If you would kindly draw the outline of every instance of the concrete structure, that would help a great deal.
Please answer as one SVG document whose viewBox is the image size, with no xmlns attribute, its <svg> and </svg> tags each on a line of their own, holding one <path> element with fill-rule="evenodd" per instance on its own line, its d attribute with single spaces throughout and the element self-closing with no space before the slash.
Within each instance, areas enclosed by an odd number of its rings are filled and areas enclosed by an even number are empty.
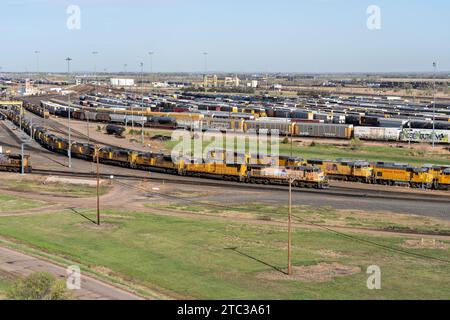
<svg viewBox="0 0 450 320">
<path fill-rule="evenodd" d="M 134 86 L 135 84 L 135 83 L 134 79 L 130 79 L 116 78 L 111 78 L 110 81 L 112 86 Z"/>
<path fill-rule="evenodd" d="M 252 81 L 247 83 L 247 87 L 256 88 L 258 87 L 258 80 L 250 80 Z"/>
</svg>

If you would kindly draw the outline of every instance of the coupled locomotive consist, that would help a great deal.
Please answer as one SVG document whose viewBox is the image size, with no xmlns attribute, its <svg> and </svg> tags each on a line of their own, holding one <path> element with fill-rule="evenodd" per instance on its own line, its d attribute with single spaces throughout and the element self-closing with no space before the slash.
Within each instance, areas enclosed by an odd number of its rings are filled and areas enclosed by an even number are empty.
<svg viewBox="0 0 450 320">
<path fill-rule="evenodd" d="M 420 167 L 414 167 L 404 163 L 386 162 L 379 161 L 377 162 L 370 162 L 362 160 L 352 160 L 344 159 L 330 160 L 312 159 L 306 161 L 307 164 L 320 168 L 330 179 L 378 184 L 389 185 L 401 185 L 416 188 L 450 190 L 450 166 L 435 166 L 431 165 Z"/>
<path fill-rule="evenodd" d="M 210 162 L 197 159 L 181 157 L 174 160 L 172 156 L 160 153 L 144 152 L 107 146 L 97 148 L 91 144 L 75 142 L 70 144 L 70 152 L 73 157 L 91 161 L 98 159 L 100 163 L 136 169 L 146 170 L 188 176 L 194 176 L 234 181 L 245 183 L 268 184 L 288 184 L 290 180 L 293 186 L 300 187 L 323 189 L 328 187 L 328 181 L 321 169 L 310 166 L 290 166 L 275 168 L 269 165 L 263 165 L 253 164 L 248 161 L 249 157 L 241 163 Z M 12 112 L 8 112 L 8 118 L 17 125 L 21 125 L 23 130 L 45 148 L 51 151 L 65 155 L 68 155 L 69 145 L 68 139 L 54 135 L 42 127 L 33 127 L 28 119 Z"/>
</svg>

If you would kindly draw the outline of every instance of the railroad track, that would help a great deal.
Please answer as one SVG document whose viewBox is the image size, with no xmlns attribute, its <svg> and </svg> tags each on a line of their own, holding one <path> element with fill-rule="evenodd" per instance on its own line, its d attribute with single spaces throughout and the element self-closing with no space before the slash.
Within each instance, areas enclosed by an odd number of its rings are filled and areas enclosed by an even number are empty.
<svg viewBox="0 0 450 320">
<path fill-rule="evenodd" d="M 209 178 L 189 177 L 181 177 L 174 175 L 158 173 L 159 176 L 154 176 L 146 177 L 137 175 L 123 174 L 103 174 L 99 174 L 102 179 L 108 179 L 112 176 L 116 179 L 136 180 L 141 181 L 145 180 L 158 182 L 167 184 L 188 185 L 197 186 L 200 182 L 202 186 L 206 186 L 238 189 L 252 191 L 287 191 L 287 186 L 277 185 L 263 185 L 245 184 L 237 182 L 218 180 L 213 180 Z M 341 197 L 348 197 L 352 198 L 357 197 L 376 198 L 380 199 L 435 203 L 446 204 L 450 204 L 450 198 L 445 196 L 435 195 L 429 195 L 419 196 L 416 194 L 411 194 L 400 192 L 385 191 L 365 189 L 363 190 L 355 188 L 345 187 L 333 187 L 333 189 L 318 190 L 320 189 L 293 188 L 293 192 L 326 195 Z M 96 174 L 92 172 L 82 172 L 66 171 L 34 169 L 33 174 L 51 175 L 72 177 L 85 178 L 95 178 Z M 162 177 L 159 175 L 165 175 L 168 177 Z"/>
<path fill-rule="evenodd" d="M 48 127 L 53 131 L 59 133 L 63 135 L 68 135 L 68 125 L 64 125 L 50 118 L 44 119 L 36 115 L 29 111 L 24 109 L 28 116 L 32 116 L 34 121 L 34 119 L 39 119 L 38 123 L 42 126 Z M 72 138 L 77 139 L 81 139 L 86 142 L 89 141 L 103 146 L 107 145 L 101 141 L 88 136 L 80 131 L 75 129 L 71 128 L 71 134 Z M 108 146 L 119 148 L 122 148 L 116 145 L 108 144 Z"/>
</svg>

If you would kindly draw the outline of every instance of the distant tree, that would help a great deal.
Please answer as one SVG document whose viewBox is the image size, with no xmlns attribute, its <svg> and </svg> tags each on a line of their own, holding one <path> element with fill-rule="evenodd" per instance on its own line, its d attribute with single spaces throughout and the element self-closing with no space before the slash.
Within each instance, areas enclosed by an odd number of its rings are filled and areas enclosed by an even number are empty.
<svg viewBox="0 0 450 320">
<path fill-rule="evenodd" d="M 68 300 L 73 299 L 66 288 L 66 285 L 64 281 L 56 279 L 53 275 L 45 272 L 36 272 L 23 279 L 16 281 L 7 291 L 7 298 L 11 300 Z"/>
</svg>

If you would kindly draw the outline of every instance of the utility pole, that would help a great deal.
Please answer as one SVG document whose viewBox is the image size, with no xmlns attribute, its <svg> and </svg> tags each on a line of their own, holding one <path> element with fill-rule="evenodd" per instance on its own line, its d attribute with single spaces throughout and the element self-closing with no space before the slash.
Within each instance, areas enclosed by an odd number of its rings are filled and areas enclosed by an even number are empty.
<svg viewBox="0 0 450 320">
<path fill-rule="evenodd" d="M 36 63 L 37 67 L 36 71 L 37 75 L 37 80 L 39 80 L 39 57 L 40 51 L 36 51 L 38 50 L 34 51 L 34 52 L 36 55 Z"/>
<path fill-rule="evenodd" d="M 435 102 L 436 96 L 436 62 L 433 62 L 433 123 L 432 142 L 432 146 L 434 149 L 435 145 L 435 108 L 436 100 Z"/>
<path fill-rule="evenodd" d="M 24 175 L 24 143 L 22 143 L 21 146 L 21 175 Z"/>
<path fill-rule="evenodd" d="M 153 76 L 153 57 L 154 53 L 155 52 L 151 51 L 149 52 L 148 52 L 150 59 L 150 84 L 152 84 Z"/>
<path fill-rule="evenodd" d="M 96 149 L 96 154 L 97 180 L 97 225 L 100 225 L 100 197 L 99 190 L 100 184 L 99 165 L 99 150 L 100 150 L 98 146 L 96 146 L 95 151 Z"/>
<path fill-rule="evenodd" d="M 70 92 L 68 89 L 68 137 L 69 143 L 68 147 L 69 167 L 70 168 L 72 167 L 71 154 L 71 128 L 70 124 L 71 116 L 71 109 L 70 104 L 71 106 L 70 96 Z M 67 61 L 67 67 L 68 83 L 69 85 L 70 79 L 70 61 L 73 60 L 69 57 L 68 56 L 65 60 Z"/>
<path fill-rule="evenodd" d="M 208 82 L 207 73 L 207 57 L 208 53 L 207 52 L 203 52 L 204 58 L 204 91 L 207 92 L 207 86 Z"/>
<path fill-rule="evenodd" d="M 292 185 L 295 180 L 295 178 L 293 178 L 289 177 L 289 191 L 288 212 L 288 272 L 287 270 L 288 275 L 291 275 L 292 273 L 291 250 L 292 236 L 291 224 L 292 216 Z"/>
<path fill-rule="evenodd" d="M 143 84 L 144 78 L 144 63 L 142 62 L 140 63 L 141 71 L 141 105 L 142 109 L 140 110 L 144 111 L 144 82 Z M 144 144 L 144 121 L 142 121 L 142 127 L 141 134 L 142 144 Z M 145 113 L 143 112 L 141 116 Z M 140 119 L 143 120 L 143 118 Z"/>
<path fill-rule="evenodd" d="M 293 139 L 292 134 L 291 132 L 290 141 L 290 156 L 292 159 L 293 155 Z"/>
<path fill-rule="evenodd" d="M 290 156 L 292 159 L 293 155 L 293 133 L 294 127 L 292 124 L 290 131 L 291 129 L 290 138 Z"/>
<path fill-rule="evenodd" d="M 96 60 L 96 56 L 97 56 L 99 52 L 97 51 L 93 51 L 92 54 L 94 58 L 94 92 L 96 96 L 97 94 L 97 75 L 96 68 L 97 70 Z"/>
<path fill-rule="evenodd" d="M 408 146 L 410 149 L 411 145 L 411 117 L 409 117 L 408 123 L 409 127 L 408 136 Z"/>
</svg>

